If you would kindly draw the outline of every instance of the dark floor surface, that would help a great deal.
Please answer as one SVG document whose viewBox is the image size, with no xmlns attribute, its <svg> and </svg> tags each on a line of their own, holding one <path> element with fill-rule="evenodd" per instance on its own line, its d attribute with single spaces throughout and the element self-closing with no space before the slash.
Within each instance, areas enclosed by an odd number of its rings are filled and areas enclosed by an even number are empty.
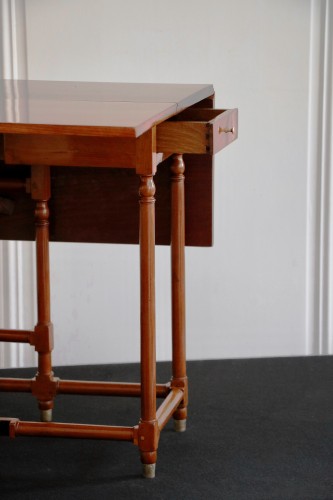
<svg viewBox="0 0 333 500">
<path fill-rule="evenodd" d="M 142 479 L 138 450 L 132 443 L 121 442 L 18 437 L 14 440 L 4 437 L 0 437 L 0 498 L 32 500 L 75 499 L 169 499 L 236 499 L 303 499 L 333 499 L 333 357 L 310 357 L 240 360 L 199 361 L 187 363 L 190 382 L 190 414 L 187 433 L 174 433 L 171 421 L 161 435 L 156 479 Z M 57 396 L 54 417 L 55 421 L 132 425 L 138 423 L 139 403 L 138 399 L 77 396 Z M 127 365 L 91 366 L 60 368 L 55 370 L 57 376 L 70 379 L 139 381 L 139 365 Z M 19 418 L 23 420 L 35 420 L 39 417 L 34 399 L 28 394 L 1 393 L 0 398 L 0 416 Z M 169 379 L 170 367 L 168 363 L 159 363 L 158 368 L 158 382 L 165 382 Z M 0 376 L 33 376 L 34 370 L 0 370 Z"/>
</svg>

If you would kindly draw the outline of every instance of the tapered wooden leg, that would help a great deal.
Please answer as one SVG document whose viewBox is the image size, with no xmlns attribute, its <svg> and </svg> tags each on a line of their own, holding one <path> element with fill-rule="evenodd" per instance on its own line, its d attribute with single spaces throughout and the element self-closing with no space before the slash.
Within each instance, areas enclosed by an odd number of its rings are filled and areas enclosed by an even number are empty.
<svg viewBox="0 0 333 500">
<path fill-rule="evenodd" d="M 32 198 L 36 200 L 35 218 L 36 236 L 36 258 L 37 280 L 37 324 L 34 331 L 33 342 L 35 349 L 38 353 L 38 371 L 35 378 L 32 383 L 32 391 L 38 401 L 42 421 L 52 421 L 52 415 L 53 401 L 56 391 L 56 381 L 53 376 L 51 361 L 51 352 L 53 348 L 53 329 L 50 317 L 50 285 L 49 262 L 49 217 L 48 200 L 50 197 L 50 176 L 49 167 L 45 166 L 31 166 L 31 192 Z"/>
<path fill-rule="evenodd" d="M 141 418 L 139 426 L 138 441 L 143 467 L 143 473 L 145 477 L 154 477 L 159 435 L 159 431 L 156 416 L 156 364 L 155 331 L 155 204 L 155 188 L 153 176 L 141 176 L 140 191 L 140 264 L 141 294 L 141 386 L 142 390 L 141 397 Z"/>
<path fill-rule="evenodd" d="M 188 395 L 186 369 L 185 314 L 185 210 L 184 175 L 185 167 L 182 155 L 176 154 L 173 158 L 171 166 L 171 260 L 172 282 L 172 381 L 172 387 L 181 387 L 184 391 L 184 398 L 174 414 L 174 426 L 176 431 L 186 431 L 186 426 Z"/>
</svg>

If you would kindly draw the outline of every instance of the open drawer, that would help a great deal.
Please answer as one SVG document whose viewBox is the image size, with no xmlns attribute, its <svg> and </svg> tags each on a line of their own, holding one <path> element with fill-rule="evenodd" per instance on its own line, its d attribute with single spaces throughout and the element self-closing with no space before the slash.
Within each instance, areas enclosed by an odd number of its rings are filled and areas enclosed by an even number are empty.
<svg viewBox="0 0 333 500">
<path fill-rule="evenodd" d="M 222 149 L 237 138 L 238 132 L 238 109 L 227 110 L 198 108 L 189 108 L 157 126 L 157 152 L 181 153 L 203 153 L 214 154 Z"/>
</svg>

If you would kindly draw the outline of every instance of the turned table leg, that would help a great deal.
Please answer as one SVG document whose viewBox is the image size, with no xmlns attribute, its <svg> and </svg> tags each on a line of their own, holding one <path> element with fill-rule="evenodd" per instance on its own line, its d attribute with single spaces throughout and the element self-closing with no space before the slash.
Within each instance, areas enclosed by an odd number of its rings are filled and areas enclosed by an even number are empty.
<svg viewBox="0 0 333 500">
<path fill-rule="evenodd" d="M 56 391 L 56 382 L 53 376 L 51 360 L 51 352 L 53 348 L 53 329 L 50 317 L 50 284 L 49 261 L 49 217 L 48 200 L 50 197 L 50 174 L 49 167 L 45 166 L 31 166 L 31 196 L 36 202 L 35 216 L 36 238 L 36 259 L 37 281 L 37 324 L 34 330 L 33 343 L 38 354 L 38 372 L 32 382 L 32 392 L 36 397 L 38 401 L 42 421 L 52 421 L 52 416 L 53 401 Z"/>
<path fill-rule="evenodd" d="M 185 431 L 186 427 L 188 390 L 186 371 L 185 307 L 185 210 L 184 175 L 185 167 L 182 154 L 175 154 L 173 158 L 171 166 L 171 262 L 172 284 L 172 381 L 171 383 L 172 387 L 179 387 L 183 389 L 185 397 L 174 414 L 174 427 L 176 431 Z"/>
<path fill-rule="evenodd" d="M 143 476 L 148 477 L 154 477 L 157 455 L 157 449 L 159 434 L 158 424 L 156 418 L 156 359 L 155 336 L 155 205 L 155 188 L 153 176 L 141 176 L 140 191 L 140 268 L 141 290 L 141 417 L 139 425 L 138 441 L 143 467 Z"/>
</svg>

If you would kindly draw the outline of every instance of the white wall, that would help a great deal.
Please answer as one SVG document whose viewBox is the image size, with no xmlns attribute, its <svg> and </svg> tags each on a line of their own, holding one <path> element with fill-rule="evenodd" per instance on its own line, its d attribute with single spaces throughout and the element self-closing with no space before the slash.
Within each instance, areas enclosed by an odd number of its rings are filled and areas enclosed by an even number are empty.
<svg viewBox="0 0 333 500">
<path fill-rule="evenodd" d="M 295 355 L 332 352 L 331 330 L 318 327 L 318 318 L 329 312 L 321 305 L 330 303 L 329 289 L 325 284 L 326 268 L 318 265 L 327 238 L 318 246 L 316 237 L 322 214 L 318 207 L 321 190 L 316 183 L 322 176 L 322 166 L 316 160 L 322 157 L 322 136 L 311 132 L 309 117 L 316 121 L 323 108 L 325 70 L 333 68 L 320 58 L 329 55 L 329 41 L 323 50 L 322 31 L 331 32 L 329 1 L 281 0 L 208 0 L 204 3 L 191 0 L 143 0 L 139 2 L 104 0 L 29 0 L 26 4 L 27 75 L 31 79 L 54 79 L 61 80 L 214 83 L 217 107 L 239 107 L 240 139 L 216 156 L 215 197 L 215 246 L 211 249 L 187 248 L 187 305 L 188 355 L 189 359 L 208 358 Z M 56 330 L 56 346 L 54 360 L 56 364 L 101 363 L 139 360 L 139 325 L 138 247 L 54 244 L 51 253 L 53 319 Z M 170 355 L 169 251 L 161 246 L 157 251 L 157 309 L 158 359 L 168 359 Z M 308 209 L 309 196 L 313 203 L 311 215 Z M 319 290 L 325 299 L 317 300 Z M 332 165 L 329 157 L 323 165 Z"/>
<path fill-rule="evenodd" d="M 35 287 L 35 258 L 33 246 L 29 242 L 7 241 L 0 241 L 0 328 L 7 328 L 18 329 L 30 328 L 34 325 L 36 304 L 32 297 Z M 0 78 L 27 78 L 26 30 L 25 0 L 0 0 Z M 35 361 L 35 353 L 28 344 L 20 344 L 0 343 L 0 367 L 31 366 Z M 10 109 L 14 119 L 18 109 Z"/>
</svg>

